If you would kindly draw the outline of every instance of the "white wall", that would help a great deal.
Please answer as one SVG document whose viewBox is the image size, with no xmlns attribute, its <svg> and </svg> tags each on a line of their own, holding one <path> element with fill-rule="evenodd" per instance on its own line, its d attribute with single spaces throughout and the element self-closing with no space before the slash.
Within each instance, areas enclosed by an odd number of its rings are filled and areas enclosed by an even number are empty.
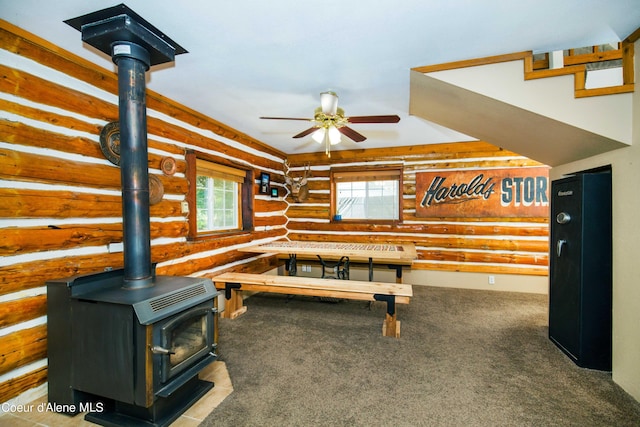
<svg viewBox="0 0 640 427">
<path fill-rule="evenodd" d="M 632 94 L 625 94 L 582 98 L 575 103 L 574 75 L 558 76 L 551 78 L 524 80 L 523 60 L 514 61 L 428 73 L 430 77 L 438 78 L 443 81 L 530 111 L 624 143 L 631 143 L 631 112 Z"/>
<path fill-rule="evenodd" d="M 456 272 L 425 270 L 413 270 L 403 274 L 403 281 L 409 284 L 468 289 L 514 292 L 518 292 L 548 294 L 548 276 L 537 276 L 498 274 L 463 272 Z M 492 277 L 493 283 L 489 283 Z"/>
<path fill-rule="evenodd" d="M 637 268 L 640 251 L 640 198 L 638 194 L 640 187 L 640 91 L 636 82 L 636 90 L 633 94 L 632 114 L 633 118 L 632 146 L 576 162 L 555 167 L 550 172 L 550 180 L 556 179 L 565 174 L 607 165 L 612 165 L 613 217 L 613 380 L 637 400 L 640 400 L 640 276 Z M 640 55 L 635 55 L 635 79 L 640 78 Z M 635 52 L 640 52 L 640 42 L 635 42 Z"/>
</svg>

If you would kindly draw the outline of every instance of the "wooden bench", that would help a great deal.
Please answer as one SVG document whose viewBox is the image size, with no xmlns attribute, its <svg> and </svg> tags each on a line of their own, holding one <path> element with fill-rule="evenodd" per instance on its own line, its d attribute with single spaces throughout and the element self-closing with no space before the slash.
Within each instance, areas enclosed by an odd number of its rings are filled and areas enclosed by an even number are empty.
<svg viewBox="0 0 640 427">
<path fill-rule="evenodd" d="M 245 312 L 247 307 L 243 305 L 242 291 L 251 291 L 277 293 L 282 294 L 324 297 L 370 301 L 381 301 L 387 303 L 387 311 L 382 330 L 384 336 L 399 337 L 400 333 L 400 323 L 397 319 L 396 304 L 408 304 L 412 295 L 412 286 L 407 284 L 316 278 L 308 277 L 227 272 L 212 278 L 217 289 L 225 290 L 226 306 L 220 317 L 233 319 Z"/>
</svg>

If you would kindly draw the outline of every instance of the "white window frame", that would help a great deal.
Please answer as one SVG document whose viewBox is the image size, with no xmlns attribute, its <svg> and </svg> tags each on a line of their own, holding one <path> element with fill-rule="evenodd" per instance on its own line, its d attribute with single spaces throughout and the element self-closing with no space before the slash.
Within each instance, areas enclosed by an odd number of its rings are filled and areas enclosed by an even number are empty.
<svg viewBox="0 0 640 427">
<path fill-rule="evenodd" d="M 373 168 L 352 170 L 336 169 L 331 171 L 331 213 L 333 221 L 376 222 L 402 222 L 402 167 L 389 167 L 387 168 Z M 371 188 L 373 183 L 381 183 L 393 181 L 391 198 L 383 193 L 380 197 L 387 199 L 374 202 L 386 204 L 390 202 L 394 211 L 389 215 L 377 215 L 370 205 L 377 196 L 372 194 L 376 190 Z M 341 187 L 348 187 L 352 189 L 343 189 L 342 191 L 352 191 L 353 186 L 361 186 L 363 193 L 359 200 L 353 200 L 361 206 L 360 214 L 350 215 L 352 209 L 342 210 L 340 205 Z M 383 189 L 389 189 L 389 183 Z"/>
<path fill-rule="evenodd" d="M 245 171 L 218 164 L 197 158 L 196 163 L 196 228 L 198 234 L 208 234 L 212 233 L 236 231 L 242 230 L 242 188 L 246 175 Z M 201 209 L 197 208 L 201 205 L 198 195 L 203 188 L 198 186 L 200 181 L 200 177 L 205 177 L 207 184 L 205 189 L 206 193 L 206 199 L 210 204 L 207 206 L 206 227 L 200 229 L 200 223 Z M 223 194 L 220 198 L 214 194 L 221 189 L 215 186 L 216 181 L 224 183 L 221 191 L 233 193 L 230 200 L 232 205 L 230 208 L 226 205 L 220 206 L 214 206 L 213 203 L 217 200 L 222 200 L 224 204 L 230 199 Z M 222 213 L 224 218 L 221 222 L 216 220 L 215 213 Z M 231 221 L 228 221 L 228 210 L 233 210 Z"/>
</svg>

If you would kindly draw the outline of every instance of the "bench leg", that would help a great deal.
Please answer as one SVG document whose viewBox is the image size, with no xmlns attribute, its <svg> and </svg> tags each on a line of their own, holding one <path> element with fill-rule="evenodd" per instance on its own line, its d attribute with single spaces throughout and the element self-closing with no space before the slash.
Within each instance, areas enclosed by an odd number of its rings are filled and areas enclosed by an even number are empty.
<svg viewBox="0 0 640 427">
<path fill-rule="evenodd" d="M 400 338 L 400 326 L 401 322 L 397 320 L 396 314 L 390 316 L 387 312 L 385 319 L 383 323 L 382 332 L 383 336 L 389 337 Z"/>
<path fill-rule="evenodd" d="M 399 338 L 400 334 L 400 321 L 397 320 L 396 306 L 395 301 L 395 296 L 392 295 L 376 294 L 373 296 L 375 301 L 382 301 L 387 303 L 387 310 L 385 319 L 383 323 L 382 332 L 383 336 Z"/>
<path fill-rule="evenodd" d="M 243 297 L 242 292 L 240 289 L 240 284 L 228 283 L 225 286 L 225 310 L 221 314 L 222 318 L 234 319 L 246 312 L 247 307 L 243 305 Z"/>
</svg>

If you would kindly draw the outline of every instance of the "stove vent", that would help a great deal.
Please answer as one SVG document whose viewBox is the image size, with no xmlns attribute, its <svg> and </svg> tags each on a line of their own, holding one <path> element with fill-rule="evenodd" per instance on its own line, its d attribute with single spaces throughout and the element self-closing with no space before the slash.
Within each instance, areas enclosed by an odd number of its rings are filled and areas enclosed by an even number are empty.
<svg viewBox="0 0 640 427">
<path fill-rule="evenodd" d="M 201 303 L 201 302 L 215 298 L 217 296 L 217 292 L 211 280 L 203 278 L 182 278 L 166 276 L 158 276 L 156 279 L 156 286 L 162 286 L 163 282 L 172 281 L 177 282 L 175 290 L 141 300 L 133 304 L 138 319 L 141 324 L 147 325 Z"/>
<path fill-rule="evenodd" d="M 185 301 L 189 300 L 194 297 L 204 295 L 208 292 L 203 284 L 199 284 L 194 287 L 180 290 L 176 293 L 165 295 L 150 301 L 148 301 L 152 311 L 156 313 L 177 304 L 181 304 Z"/>
</svg>

